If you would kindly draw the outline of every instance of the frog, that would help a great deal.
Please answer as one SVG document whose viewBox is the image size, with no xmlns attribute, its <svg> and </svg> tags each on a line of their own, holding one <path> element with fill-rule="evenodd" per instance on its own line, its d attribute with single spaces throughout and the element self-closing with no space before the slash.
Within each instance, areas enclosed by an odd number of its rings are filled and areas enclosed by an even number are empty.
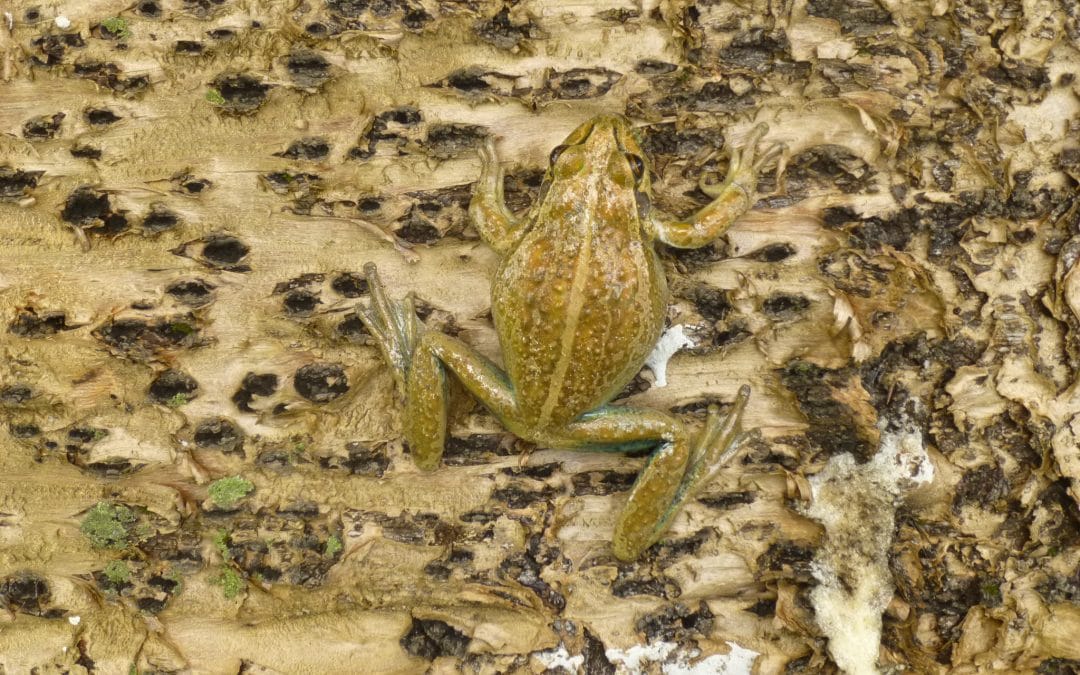
<svg viewBox="0 0 1080 675">
<path fill-rule="evenodd" d="M 501 256 L 491 284 L 491 312 L 502 355 L 502 368 L 457 338 L 425 327 L 417 317 L 413 294 L 391 300 L 374 263 L 364 265 L 370 304 L 357 307 L 358 316 L 390 368 L 404 404 L 403 435 L 417 468 L 432 471 L 440 465 L 448 434 L 449 374 L 512 434 L 536 446 L 557 449 L 649 454 L 615 523 L 610 550 L 619 561 L 633 561 L 662 538 L 681 508 L 715 477 L 743 443 L 742 418 L 751 393 L 748 384 L 739 389 L 725 415 L 717 405 L 709 406 L 703 427 L 694 435 L 681 420 L 661 410 L 611 403 L 640 370 L 664 330 L 669 291 L 656 243 L 683 249 L 704 247 L 718 238 L 754 204 L 759 171 L 777 154 L 778 144 L 758 153 L 758 145 L 769 128 L 764 122 L 753 127 L 744 144 L 731 150 L 729 168 L 723 182 L 707 183 L 704 174 L 698 186 L 712 200 L 687 219 L 665 219 L 652 206 L 651 167 L 635 129 L 626 117 L 612 114 L 596 116 L 577 127 L 552 151 L 537 200 L 524 216 L 516 217 L 505 204 L 502 170 L 493 138 L 488 137 L 479 150 L 481 164 L 467 216 L 485 243 Z"/>
</svg>

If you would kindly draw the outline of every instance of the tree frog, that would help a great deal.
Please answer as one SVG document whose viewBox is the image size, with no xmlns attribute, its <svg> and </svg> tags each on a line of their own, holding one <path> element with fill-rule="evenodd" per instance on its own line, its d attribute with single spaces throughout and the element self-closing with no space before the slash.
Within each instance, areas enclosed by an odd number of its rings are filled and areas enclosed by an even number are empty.
<svg viewBox="0 0 1080 675">
<path fill-rule="evenodd" d="M 754 128 L 744 148 L 732 150 L 729 171 L 723 183 L 700 185 L 713 201 L 687 220 L 662 220 L 650 207 L 650 167 L 630 122 L 622 116 L 603 115 L 583 123 L 555 148 L 537 201 L 525 217 L 517 219 L 504 204 L 502 172 L 490 137 L 481 150 L 481 171 L 469 207 L 469 216 L 485 242 L 503 256 L 492 282 L 492 312 L 504 362 L 503 370 L 461 341 L 439 332 L 425 331 L 414 311 L 412 296 L 391 301 L 372 262 L 365 266 L 371 302 L 357 311 L 388 364 L 405 399 L 404 434 L 417 467 L 430 471 L 439 465 L 447 435 L 447 373 L 452 373 L 510 432 L 523 439 L 550 448 L 625 452 L 651 449 L 650 458 L 634 484 L 614 530 L 612 548 L 617 559 L 632 561 L 659 539 L 683 504 L 717 472 L 741 439 L 740 422 L 750 391 L 744 384 L 726 417 L 710 408 L 703 429 L 694 436 L 677 418 L 657 410 L 609 404 L 641 368 L 663 331 L 667 300 L 666 277 L 653 245 L 657 240 L 678 248 L 697 248 L 711 243 L 753 204 L 757 174 L 778 148 L 755 157 L 757 144 L 768 129 L 763 123 Z"/>
</svg>

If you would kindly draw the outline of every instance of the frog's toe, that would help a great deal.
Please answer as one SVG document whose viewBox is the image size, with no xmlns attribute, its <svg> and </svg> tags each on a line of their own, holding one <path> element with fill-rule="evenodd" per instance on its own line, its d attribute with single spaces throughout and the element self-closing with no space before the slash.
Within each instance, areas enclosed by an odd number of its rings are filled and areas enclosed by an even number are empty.
<svg viewBox="0 0 1080 675">
<path fill-rule="evenodd" d="M 364 268 L 371 300 L 369 308 L 358 307 L 356 311 L 358 316 L 382 352 L 384 359 L 393 370 L 396 381 L 403 392 L 405 379 L 419 336 L 418 319 L 415 312 L 413 296 L 410 292 L 403 300 L 394 301 L 389 298 L 373 263 L 367 263 Z"/>
<path fill-rule="evenodd" d="M 787 148 L 786 144 L 777 142 L 771 145 L 753 161 L 752 170 L 755 175 L 761 171 L 763 167 L 767 165 L 782 154 Z"/>
</svg>

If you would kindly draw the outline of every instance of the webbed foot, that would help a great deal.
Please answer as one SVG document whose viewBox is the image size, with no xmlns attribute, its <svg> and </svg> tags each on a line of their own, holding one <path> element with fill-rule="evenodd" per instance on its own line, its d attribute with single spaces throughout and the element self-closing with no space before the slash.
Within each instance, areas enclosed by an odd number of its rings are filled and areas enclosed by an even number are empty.
<svg viewBox="0 0 1080 675">
<path fill-rule="evenodd" d="M 724 181 L 719 183 L 708 183 L 704 173 L 699 180 L 699 189 L 707 195 L 714 198 L 719 197 L 727 186 L 735 186 L 745 194 L 748 200 L 752 200 L 757 184 L 757 177 L 763 167 L 779 155 L 784 148 L 784 144 L 776 143 L 771 145 L 759 156 L 757 147 L 762 138 L 768 133 L 769 128 L 766 123 L 759 123 L 753 129 L 742 146 L 731 148 L 729 169 Z"/>
<path fill-rule="evenodd" d="M 742 417 L 749 399 L 751 391 L 749 385 L 741 385 L 730 410 L 726 415 L 721 415 L 717 406 L 709 405 L 706 422 L 700 433 L 695 439 L 688 468 L 683 478 L 677 500 L 676 508 L 680 507 L 695 496 L 699 489 L 708 484 L 741 448 L 745 436 L 741 427 Z"/>
<path fill-rule="evenodd" d="M 358 307 L 356 311 L 358 317 L 376 342 L 385 360 L 392 370 L 400 392 L 404 395 L 406 391 L 406 377 L 412 362 L 414 353 L 419 340 L 420 330 L 419 320 L 415 312 L 413 294 L 409 293 L 404 299 L 396 301 L 390 300 L 378 274 L 375 264 L 370 262 L 364 265 L 364 270 L 371 300 L 369 308 Z"/>
</svg>

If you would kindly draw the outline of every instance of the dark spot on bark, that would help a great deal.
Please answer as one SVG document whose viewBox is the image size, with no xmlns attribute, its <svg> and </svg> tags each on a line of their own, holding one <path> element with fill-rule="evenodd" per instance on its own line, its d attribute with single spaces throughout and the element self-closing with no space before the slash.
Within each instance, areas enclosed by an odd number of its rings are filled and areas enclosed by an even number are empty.
<svg viewBox="0 0 1080 675">
<path fill-rule="evenodd" d="M 62 63 L 68 47 L 80 48 L 85 46 L 85 41 L 77 31 L 70 33 L 52 33 L 35 38 L 31 41 L 32 45 L 38 49 L 39 53 L 31 56 L 30 60 L 34 65 L 51 67 Z"/>
<path fill-rule="evenodd" d="M 493 16 L 487 20 L 479 22 L 474 26 L 474 32 L 483 40 L 505 50 L 514 50 L 523 40 L 542 36 L 538 28 L 529 18 L 521 23 L 515 23 L 510 19 L 508 6 L 504 6 Z"/>
<path fill-rule="evenodd" d="M 71 330 L 77 326 L 71 326 L 66 323 L 66 313 L 58 311 L 52 311 L 39 313 L 31 307 L 21 309 L 9 326 L 9 331 L 13 334 L 28 338 L 36 338 L 54 334 L 64 331 Z"/>
<path fill-rule="evenodd" d="M 286 62 L 286 67 L 293 81 L 298 85 L 304 87 L 317 87 L 330 78 L 330 63 L 319 53 L 305 49 L 297 49 L 290 54 Z"/>
<path fill-rule="evenodd" d="M 161 7 L 156 0 L 144 0 L 136 5 L 136 12 L 145 17 L 153 19 L 159 18 L 162 13 Z"/>
<path fill-rule="evenodd" d="M 22 439 L 29 438 L 39 435 L 41 432 L 40 428 L 36 425 L 32 423 L 21 424 L 17 423 L 11 423 L 9 426 L 9 431 L 13 437 Z"/>
<path fill-rule="evenodd" d="M 0 402 L 9 405 L 19 405 L 26 402 L 33 396 L 33 392 L 29 386 L 21 384 L 14 384 L 12 385 L 7 385 L 0 389 Z"/>
<path fill-rule="evenodd" d="M 224 5 L 226 0 L 184 0 L 183 10 L 199 18 L 208 18 L 219 8 Z"/>
<path fill-rule="evenodd" d="M 777 541 L 769 545 L 767 550 L 757 558 L 756 565 L 759 570 L 766 570 L 772 572 L 779 572 L 788 569 L 799 575 L 809 579 L 811 574 L 811 565 L 815 552 L 812 547 L 799 545 L 789 541 Z"/>
<path fill-rule="evenodd" d="M 582 666 L 586 675 L 614 675 L 616 668 L 607 658 L 605 644 L 586 628 L 583 629 L 584 643 L 582 649 L 582 655 L 584 659 Z"/>
<path fill-rule="evenodd" d="M 797 249 L 789 243 L 776 243 L 767 245 L 748 254 L 744 257 L 758 262 L 771 263 L 777 263 L 791 257 L 797 253 Z"/>
<path fill-rule="evenodd" d="M 565 100 L 576 100 L 600 97 L 607 93 L 615 83 L 621 79 L 623 74 L 603 68 L 577 68 L 562 72 L 554 71 L 550 73 L 545 86 L 553 98 Z"/>
<path fill-rule="evenodd" d="M 1080 659 L 1073 659 L 1054 657 L 1041 661 L 1036 670 L 1036 675 L 1075 675 L 1080 672 Z"/>
<path fill-rule="evenodd" d="M 149 396 L 161 404 L 173 404 L 182 403 L 195 397 L 199 387 L 198 383 L 189 375 L 178 370 L 170 369 L 164 371 L 156 377 L 149 387 Z"/>
<path fill-rule="evenodd" d="M 359 318 L 355 314 L 351 314 L 337 324 L 336 329 L 337 334 L 343 338 L 352 342 L 364 342 L 366 338 L 370 334 Z"/>
<path fill-rule="evenodd" d="M 997 501 L 1007 496 L 1009 491 L 1009 484 L 1001 467 L 996 465 L 986 464 L 967 471 L 962 477 L 957 487 L 953 502 L 954 510 L 959 510 L 964 504 L 973 504 L 983 507 L 990 507 Z"/>
<path fill-rule="evenodd" d="M 380 200 L 373 198 L 366 198 L 359 200 L 357 207 L 360 212 L 367 214 L 371 214 L 379 211 L 382 205 Z"/>
<path fill-rule="evenodd" d="M 343 459 L 336 457 L 329 458 L 320 463 L 325 468 L 338 468 L 346 470 L 351 474 L 379 478 L 383 476 L 390 464 L 390 460 L 384 453 L 358 442 L 350 442 L 346 444 L 347 457 Z"/>
<path fill-rule="evenodd" d="M 294 377 L 294 387 L 298 394 L 310 401 L 317 403 L 325 403 L 338 398 L 346 393 L 349 388 L 348 378 L 343 367 L 339 364 L 322 362 L 309 364 L 298 369 Z"/>
<path fill-rule="evenodd" d="M 213 29 L 205 33 L 212 39 L 220 41 L 228 41 L 235 37 L 235 31 L 227 28 L 219 28 L 217 29 Z"/>
<path fill-rule="evenodd" d="M 621 472 L 605 470 L 595 470 L 572 475 L 573 492 L 574 496 L 591 495 L 606 496 L 612 494 L 629 490 L 637 478 L 637 472 Z"/>
<path fill-rule="evenodd" d="M 146 597 L 140 597 L 136 599 L 135 603 L 139 610 L 151 614 L 155 614 L 161 611 L 167 604 L 168 598 Z"/>
<path fill-rule="evenodd" d="M 516 483 L 493 490 L 491 494 L 491 499 L 505 503 L 509 509 L 524 509 L 535 503 L 547 501 L 553 498 L 558 494 L 559 490 L 549 485 L 544 485 L 538 489 L 533 490 L 527 489 L 524 485 Z"/>
<path fill-rule="evenodd" d="M 110 110 L 98 108 L 89 108 L 84 113 L 84 117 L 89 124 L 93 126 L 103 126 L 112 124 L 122 119 Z"/>
<path fill-rule="evenodd" d="M 844 32 L 861 36 L 874 34 L 887 25 L 891 26 L 893 22 L 891 13 L 883 8 L 874 0 L 809 0 L 805 9 L 809 15 L 838 20 Z"/>
<path fill-rule="evenodd" d="M 318 160 L 323 159 L 329 154 L 330 148 L 328 141 L 324 138 L 318 137 L 309 137 L 293 142 L 285 151 L 274 154 L 277 156 L 291 159 L 312 160 Z"/>
<path fill-rule="evenodd" d="M 90 225 L 105 218 L 110 211 L 110 202 L 107 194 L 98 192 L 87 186 L 83 186 L 77 189 L 70 194 L 61 213 L 61 218 L 65 221 L 77 225 Z"/>
<path fill-rule="evenodd" d="M 343 272 L 335 277 L 331 283 L 332 290 L 340 295 L 349 298 L 356 298 L 361 296 L 367 294 L 368 290 L 367 280 L 363 276 L 349 272 Z"/>
<path fill-rule="evenodd" d="M 788 167 L 786 182 L 790 190 L 798 196 L 806 196 L 812 190 L 828 189 L 833 190 L 837 189 L 848 194 L 865 191 L 870 185 L 875 172 L 865 161 L 843 146 L 826 144 L 812 147 L 793 157 Z"/>
<path fill-rule="evenodd" d="M 723 510 L 737 506 L 753 503 L 756 500 L 755 493 L 747 491 L 739 492 L 726 493 L 709 496 L 698 497 L 696 501 L 712 509 Z"/>
<path fill-rule="evenodd" d="M 471 434 L 467 437 L 451 436 L 447 438 L 445 451 L 443 457 L 443 463 L 448 466 L 465 466 L 480 465 L 489 463 L 493 457 L 507 455 L 508 451 L 503 448 L 504 434 Z"/>
<path fill-rule="evenodd" d="M 229 235 L 217 235 L 206 238 L 201 253 L 202 257 L 211 264 L 218 266 L 231 266 L 241 261 L 250 251 L 249 247 L 237 238 Z"/>
<path fill-rule="evenodd" d="M 154 353 L 164 350 L 190 348 L 198 344 L 200 339 L 197 321 L 193 315 L 187 314 L 161 318 L 150 324 L 142 319 L 130 317 L 111 318 L 92 332 L 94 336 L 111 347 L 135 355 L 142 353 Z"/>
<path fill-rule="evenodd" d="M 51 601 L 51 589 L 47 580 L 43 577 L 31 572 L 20 572 L 5 578 L 0 584 L 0 599 L 9 610 L 40 616 L 44 614 Z"/>
<path fill-rule="evenodd" d="M 28 140 L 34 141 L 51 139 L 59 132 L 62 121 L 66 116 L 64 112 L 58 112 L 51 115 L 44 115 L 33 118 L 25 122 L 22 127 L 22 136 Z"/>
<path fill-rule="evenodd" d="M 286 281 L 277 283 L 271 293 L 278 294 L 284 293 L 316 284 L 321 284 L 325 277 L 322 273 L 305 273 Z"/>
<path fill-rule="evenodd" d="M 202 42 L 190 40 L 178 40 L 174 46 L 174 51 L 179 54 L 194 55 L 202 55 L 205 51 L 205 46 Z"/>
<path fill-rule="evenodd" d="M 279 384 L 279 379 L 277 375 L 272 373 L 257 374 L 250 372 L 245 375 L 242 383 L 242 387 L 253 394 L 259 396 L 271 396 L 277 391 Z"/>
<path fill-rule="evenodd" d="M 758 601 L 745 610 L 762 618 L 768 618 L 775 615 L 776 603 L 776 599 L 769 599 L 765 598 Z"/>
<path fill-rule="evenodd" d="M 161 203 L 151 204 L 150 210 L 142 222 L 142 228 L 149 233 L 157 233 L 174 228 L 180 221 L 179 216 Z"/>
<path fill-rule="evenodd" d="M 674 71 L 678 68 L 677 64 L 662 61 L 653 59 L 642 59 L 635 64 L 635 72 L 646 76 L 650 76 L 666 74 Z"/>
<path fill-rule="evenodd" d="M 432 16 L 422 8 L 417 8 L 405 13 L 402 18 L 402 25 L 407 29 L 414 32 L 420 31 L 426 24 L 433 20 Z"/>
<path fill-rule="evenodd" d="M 266 101 L 267 93 L 273 86 L 263 83 L 253 75 L 242 73 L 225 73 L 217 77 L 211 84 L 224 100 L 220 107 L 232 113 L 240 114 L 253 112 L 257 109 Z"/>
<path fill-rule="evenodd" d="M 442 656 L 463 657 L 470 641 L 469 637 L 444 622 L 436 620 L 426 620 L 414 618 L 408 632 L 401 638 L 400 643 L 403 649 L 410 655 L 431 661 Z"/>
<path fill-rule="evenodd" d="M 430 244 L 438 241 L 441 237 L 440 231 L 422 218 L 415 216 L 408 218 L 404 224 L 394 232 L 402 240 L 415 244 Z"/>
<path fill-rule="evenodd" d="M 777 293 L 764 300 L 762 304 L 762 311 L 775 320 L 790 320 L 799 316 L 809 308 L 811 301 L 804 296 L 784 293 Z"/>
<path fill-rule="evenodd" d="M 431 125 L 424 145 L 429 154 L 439 159 L 448 159 L 475 149 L 488 135 L 487 129 L 482 126 L 458 123 L 442 123 Z"/>
<path fill-rule="evenodd" d="M 70 154 L 76 158 L 96 160 L 102 158 L 102 151 L 99 149 L 91 146 L 81 145 L 75 145 L 70 150 Z"/>
<path fill-rule="evenodd" d="M 283 306 L 287 314 L 291 316 L 300 318 L 310 316 L 321 302 L 318 293 L 302 289 L 291 291 L 285 295 L 283 302 Z"/>
<path fill-rule="evenodd" d="M 703 283 L 699 283 L 692 286 L 684 292 L 683 297 L 692 302 L 700 315 L 710 321 L 720 321 L 724 319 L 732 308 L 726 291 Z"/>
<path fill-rule="evenodd" d="M 202 448 L 214 448 L 219 449 L 224 453 L 241 453 L 244 436 L 242 431 L 232 420 L 222 417 L 215 417 L 202 420 L 197 424 L 193 437 L 196 446 Z"/>
<path fill-rule="evenodd" d="M 645 615 L 638 619 L 635 625 L 638 631 L 644 633 L 649 643 L 658 640 L 683 642 L 687 640 L 708 635 L 712 629 L 714 616 L 704 601 L 700 601 L 695 611 L 681 603 L 676 604 Z"/>
<path fill-rule="evenodd" d="M 720 130 L 687 128 L 678 129 L 675 123 L 660 123 L 647 126 L 642 129 L 643 136 L 642 147 L 650 156 L 657 157 L 663 155 L 668 155 L 681 157 L 697 155 L 721 148 L 724 143 L 724 136 Z"/>
<path fill-rule="evenodd" d="M 192 279 L 178 281 L 171 284 L 166 288 L 166 293 L 172 296 L 179 302 L 191 307 L 201 307 L 213 301 L 213 292 L 214 286 L 200 279 Z"/>
<path fill-rule="evenodd" d="M 85 444 L 89 444 L 108 436 L 108 429 L 89 427 L 76 427 L 68 430 L 67 437 L 74 442 Z"/>
<path fill-rule="evenodd" d="M 36 187 L 43 171 L 24 171 L 5 165 L 0 165 L 0 201 L 16 201 L 29 194 L 30 190 Z"/>
<path fill-rule="evenodd" d="M 840 401 L 833 398 L 833 390 L 849 386 L 850 372 L 846 370 L 827 370 L 807 361 L 793 359 L 780 372 L 781 381 L 796 397 L 800 411 L 805 415 L 810 426 L 806 438 L 831 455 L 849 452 L 861 462 L 870 458 L 875 451 L 868 438 L 864 437 L 856 412 Z"/>
</svg>

